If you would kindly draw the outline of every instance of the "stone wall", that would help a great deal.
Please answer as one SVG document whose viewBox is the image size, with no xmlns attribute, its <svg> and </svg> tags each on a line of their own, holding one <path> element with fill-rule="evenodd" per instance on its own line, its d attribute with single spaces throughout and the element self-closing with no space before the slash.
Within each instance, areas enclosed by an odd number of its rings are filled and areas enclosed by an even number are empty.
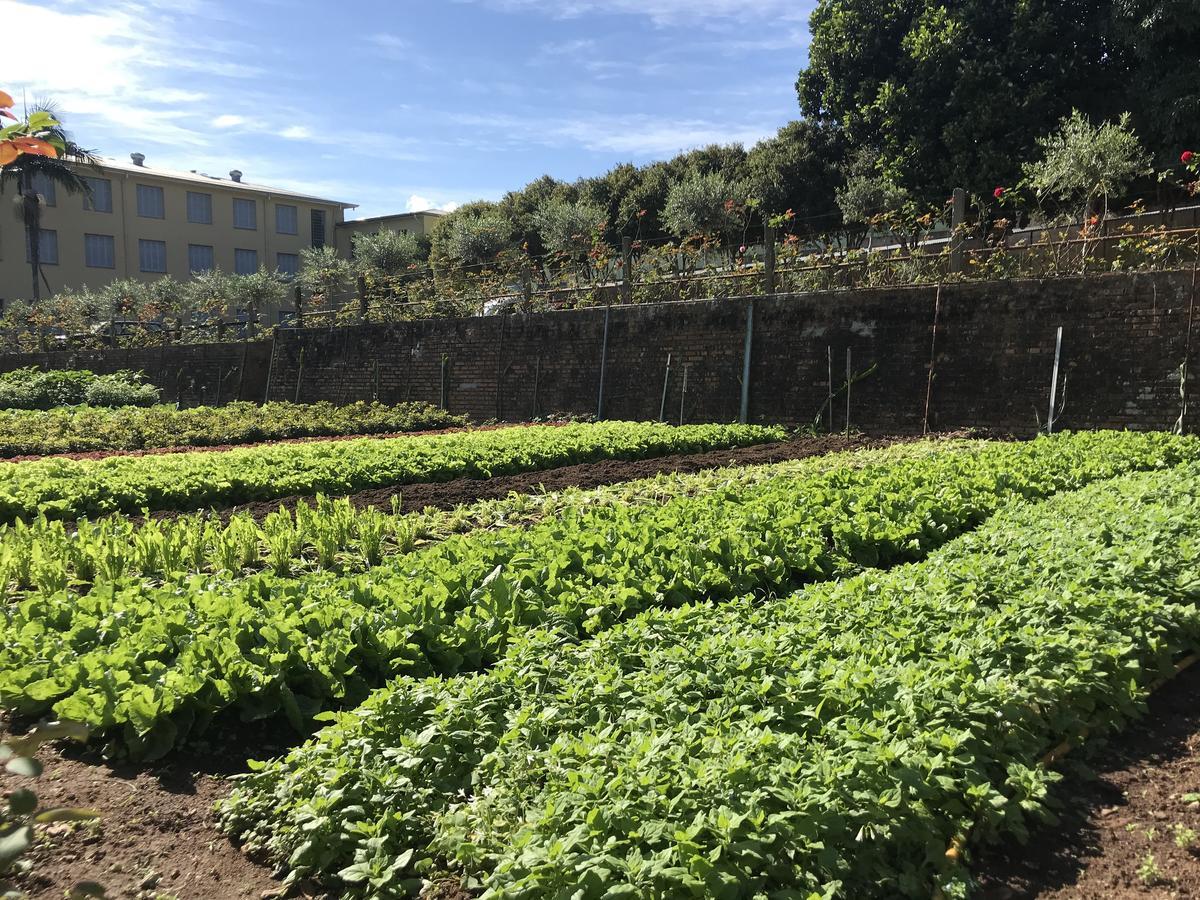
<svg viewBox="0 0 1200 900">
<path fill-rule="evenodd" d="M 184 405 L 221 404 L 238 399 L 261 402 L 265 396 L 271 353 L 270 340 L 244 343 L 207 344 L 128 349 L 62 351 L 0 355 L 0 373 L 27 366 L 66 369 L 86 369 L 102 374 L 124 369 L 144 372 L 148 380 L 163 389 L 163 400 Z"/>
<path fill-rule="evenodd" d="M 1059 428 L 1170 428 L 1180 414 L 1179 369 L 1183 361 L 1193 279 L 1191 272 L 971 284 L 755 298 L 748 401 L 750 421 L 829 422 L 830 366 L 833 371 L 832 425 L 840 430 L 846 423 L 846 352 L 853 377 L 849 406 L 850 426 L 873 431 L 920 431 L 924 427 L 927 396 L 929 428 L 942 430 L 979 426 L 1032 434 L 1047 417 L 1057 328 L 1063 327 Z M 476 419 L 520 420 L 550 413 L 596 414 L 599 405 L 602 356 L 604 369 L 603 415 L 610 418 L 659 418 L 668 354 L 672 360 L 664 408 L 670 421 L 731 421 L 739 416 L 748 300 L 722 300 L 611 308 L 604 355 L 605 310 L 599 309 L 537 314 L 279 332 L 270 395 L 278 399 L 347 401 L 378 396 L 382 401 L 427 400 Z M 1193 347 L 1192 373 L 1200 374 Z M 1197 426 L 1193 403 L 1188 425 Z"/>
<path fill-rule="evenodd" d="M 868 431 L 920 432 L 926 423 L 935 431 L 977 426 L 1032 434 L 1047 416 L 1057 328 L 1063 328 L 1059 428 L 1171 428 L 1180 414 L 1179 369 L 1184 360 L 1194 275 L 1180 272 L 950 285 L 708 301 L 377 325 L 281 330 L 271 342 L 90 353 L 61 353 L 0 357 L 0 370 L 31 364 L 144 370 L 172 401 L 211 402 L 233 398 L 347 402 L 359 399 L 425 400 L 480 420 L 518 421 L 554 413 L 597 414 L 603 366 L 603 414 L 605 418 L 652 419 L 664 409 L 669 421 L 731 421 L 739 418 L 748 312 L 753 307 L 748 407 L 750 420 L 845 427 L 847 353 L 854 381 L 849 398 L 850 425 Z M 1197 429 L 1197 402 L 1192 402 L 1187 427 Z M 1192 347 L 1193 382 L 1200 368 Z M 828 405 L 831 363 L 834 403 Z"/>
</svg>

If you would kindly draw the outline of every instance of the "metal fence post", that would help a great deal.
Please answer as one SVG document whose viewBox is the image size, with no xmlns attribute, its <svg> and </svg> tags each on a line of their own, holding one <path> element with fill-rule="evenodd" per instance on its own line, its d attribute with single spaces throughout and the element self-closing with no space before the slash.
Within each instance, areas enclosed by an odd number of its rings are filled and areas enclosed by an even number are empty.
<svg viewBox="0 0 1200 900">
<path fill-rule="evenodd" d="M 620 295 L 622 304 L 628 305 L 633 303 L 632 292 L 632 241 L 630 237 L 622 235 L 622 278 L 620 284 Z"/>
<path fill-rule="evenodd" d="M 1057 330 L 1054 362 L 1049 403 L 1049 410 L 1047 424 L 1047 435 L 1052 434 L 1056 418 L 1056 409 L 1063 331 L 1063 327 L 1059 326 Z"/>
<path fill-rule="evenodd" d="M 750 387 L 751 357 L 753 336 L 754 306 L 754 300 L 750 299 L 747 304 L 746 320 L 744 340 L 740 409 L 739 422 L 743 424 L 748 422 Z"/>
<path fill-rule="evenodd" d="M 604 416 L 604 394 L 606 374 L 607 356 L 609 333 L 610 313 L 611 307 L 606 305 L 605 310 L 599 376 L 596 420 L 602 420 Z"/>
</svg>

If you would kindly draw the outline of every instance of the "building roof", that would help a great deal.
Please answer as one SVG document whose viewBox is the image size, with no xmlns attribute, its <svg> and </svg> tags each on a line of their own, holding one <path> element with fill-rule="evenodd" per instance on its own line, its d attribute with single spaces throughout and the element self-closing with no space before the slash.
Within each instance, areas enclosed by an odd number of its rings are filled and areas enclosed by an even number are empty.
<svg viewBox="0 0 1200 900">
<path fill-rule="evenodd" d="M 347 220 L 339 224 L 339 227 L 350 226 L 367 223 L 374 223 L 425 215 L 439 217 L 447 215 L 447 211 L 435 209 L 386 214 L 377 216 Z"/>
<path fill-rule="evenodd" d="M 98 164 L 102 169 L 156 177 L 210 186 L 218 185 L 229 190 L 297 199 L 350 209 L 358 208 L 356 204 L 323 198 L 286 189 L 257 184 L 245 181 L 235 181 L 228 177 L 213 176 L 198 172 L 184 172 L 145 165 L 138 165 L 107 158 L 98 158 Z"/>
</svg>

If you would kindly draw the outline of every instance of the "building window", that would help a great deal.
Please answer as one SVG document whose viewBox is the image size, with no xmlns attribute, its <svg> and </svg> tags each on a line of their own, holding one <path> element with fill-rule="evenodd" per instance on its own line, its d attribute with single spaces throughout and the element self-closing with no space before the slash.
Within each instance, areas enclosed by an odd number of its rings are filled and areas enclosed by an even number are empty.
<svg viewBox="0 0 1200 900">
<path fill-rule="evenodd" d="M 258 269 L 258 262 L 257 251 L 252 249 L 235 249 L 235 264 L 234 269 L 236 274 L 245 275 L 254 274 Z"/>
<path fill-rule="evenodd" d="M 57 265 L 59 261 L 58 235 L 56 230 L 38 228 L 39 238 L 38 244 L 39 250 L 39 264 Z M 26 229 L 26 262 L 32 262 L 32 234 L 30 229 Z"/>
<path fill-rule="evenodd" d="M 326 242 L 325 230 L 325 214 L 323 210 L 314 210 L 311 211 L 310 219 L 311 227 L 311 245 L 315 248 L 319 248 L 324 247 Z"/>
<path fill-rule="evenodd" d="M 187 196 L 187 218 L 189 223 L 212 225 L 212 194 L 188 191 Z"/>
<path fill-rule="evenodd" d="M 110 235 L 94 234 L 84 234 L 85 262 L 86 266 L 97 268 L 115 268 L 115 244 L 114 237 Z"/>
<path fill-rule="evenodd" d="M 84 194 L 84 209 L 104 213 L 109 213 L 113 212 L 112 199 L 112 185 L 110 180 L 105 178 L 85 177 L 85 181 L 90 189 L 90 195 Z"/>
<path fill-rule="evenodd" d="M 136 188 L 137 204 L 137 214 L 141 217 L 165 219 L 165 211 L 163 191 L 162 187 L 138 184 Z"/>
<path fill-rule="evenodd" d="M 299 271 L 299 257 L 297 253 L 277 253 L 277 271 L 281 274 L 289 277 L 297 275 Z"/>
<path fill-rule="evenodd" d="M 255 230 L 257 226 L 256 221 L 256 201 L 242 198 L 233 198 L 233 223 L 235 228 L 250 230 Z"/>
<path fill-rule="evenodd" d="M 51 207 L 56 206 L 56 185 L 44 172 L 34 172 L 32 180 L 33 190 L 42 196 L 46 206 Z"/>
<path fill-rule="evenodd" d="M 190 244 L 188 249 L 189 271 L 194 274 L 210 271 L 215 268 L 214 248 L 209 245 L 202 245 Z"/>
<path fill-rule="evenodd" d="M 298 215 L 296 206 L 286 205 L 278 205 L 275 207 L 276 215 L 276 230 L 278 234 L 298 235 Z"/>
<path fill-rule="evenodd" d="M 163 273 L 167 272 L 166 259 L 166 243 L 163 241 L 139 239 L 139 255 L 140 271 L 148 273 Z"/>
</svg>

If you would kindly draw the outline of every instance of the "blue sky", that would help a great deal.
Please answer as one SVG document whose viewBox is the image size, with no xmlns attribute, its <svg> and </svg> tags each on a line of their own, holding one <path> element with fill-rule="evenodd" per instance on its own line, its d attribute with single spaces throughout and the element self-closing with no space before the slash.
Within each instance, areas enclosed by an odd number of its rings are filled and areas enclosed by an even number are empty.
<svg viewBox="0 0 1200 900">
<path fill-rule="evenodd" d="M 53 97 L 80 143 L 122 160 L 141 150 L 149 165 L 222 174 L 238 167 L 248 180 L 303 190 L 358 204 L 357 217 L 495 198 L 545 173 L 568 180 L 601 172 L 621 161 L 644 163 L 711 142 L 754 142 L 798 115 L 793 83 L 806 57 L 807 19 L 816 0 L 339 0 L 0 0 L 0 18 L 10 36 L 0 53 L 0 86 L 19 98 Z M 13 40 L 13 34 L 37 35 L 39 41 Z"/>
</svg>

